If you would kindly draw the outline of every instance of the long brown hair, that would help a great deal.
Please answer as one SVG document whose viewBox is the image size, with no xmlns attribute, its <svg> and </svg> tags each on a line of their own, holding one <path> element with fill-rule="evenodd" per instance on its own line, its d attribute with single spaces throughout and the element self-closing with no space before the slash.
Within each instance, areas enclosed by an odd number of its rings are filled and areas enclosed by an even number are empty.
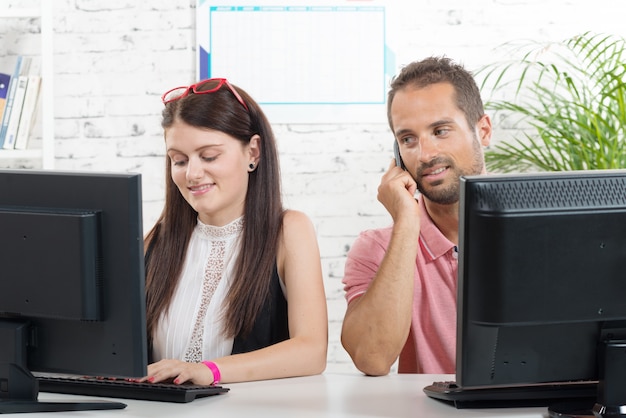
<svg viewBox="0 0 626 418">
<path fill-rule="evenodd" d="M 284 211 L 282 201 L 278 155 L 274 136 L 269 122 L 257 103 L 243 90 L 233 85 L 246 104 L 247 110 L 224 84 L 216 91 L 205 94 L 190 93 L 184 97 L 166 104 L 162 114 L 162 126 L 165 130 L 177 120 L 199 128 L 221 131 L 247 144 L 256 133 L 260 136 L 260 157 L 256 169 L 249 174 L 249 182 L 245 200 L 244 217 L 241 246 L 236 263 L 232 285 L 228 292 L 225 305 L 225 333 L 230 337 L 249 332 L 269 290 L 269 285 L 275 264 Z M 146 292 L 148 337 L 152 337 L 159 317 L 167 311 L 178 283 L 190 238 L 197 223 L 197 213 L 184 199 L 171 178 L 171 163 L 166 155 L 166 192 L 164 209 L 156 223 L 145 237 L 146 259 Z M 217 82 L 210 81 L 200 87 L 200 91 L 214 88 Z"/>
</svg>

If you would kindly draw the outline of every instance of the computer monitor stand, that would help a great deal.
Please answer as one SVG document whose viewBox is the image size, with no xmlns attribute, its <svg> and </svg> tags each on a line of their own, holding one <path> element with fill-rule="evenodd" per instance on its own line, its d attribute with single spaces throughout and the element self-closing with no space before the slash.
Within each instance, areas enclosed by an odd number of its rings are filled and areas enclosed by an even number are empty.
<svg viewBox="0 0 626 418">
<path fill-rule="evenodd" d="M 122 409 L 126 407 L 124 403 L 108 401 L 55 402 L 38 401 L 38 381 L 28 369 L 26 359 L 29 326 L 25 321 L 0 319 L 0 370 L 0 414 L 11 413 L 55 412 L 64 411 L 96 410 L 111 409 Z"/>
<path fill-rule="evenodd" d="M 549 408 L 549 416 L 555 418 L 579 418 L 583 417 L 600 418 L 617 418 L 626 417 L 626 340 L 608 340 L 602 342 L 600 346 L 598 363 L 599 369 L 598 393 L 595 405 L 578 404 L 580 405 L 566 404 L 554 405 Z"/>
</svg>

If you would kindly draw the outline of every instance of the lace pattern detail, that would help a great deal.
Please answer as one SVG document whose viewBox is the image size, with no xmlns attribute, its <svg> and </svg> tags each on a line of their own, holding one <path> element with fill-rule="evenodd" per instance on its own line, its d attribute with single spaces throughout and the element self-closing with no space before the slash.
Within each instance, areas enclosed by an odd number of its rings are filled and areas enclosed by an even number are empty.
<svg viewBox="0 0 626 418">
<path fill-rule="evenodd" d="M 241 217 L 224 226 L 220 227 L 204 224 L 202 222 L 198 221 L 197 227 L 201 234 L 208 238 L 217 239 L 222 238 L 226 238 L 232 235 L 239 233 L 243 228 L 243 217 Z"/>
<path fill-rule="evenodd" d="M 202 361 L 202 354 L 204 327 L 208 307 L 224 273 L 226 254 L 226 243 L 228 238 L 242 230 L 243 224 L 243 218 L 240 218 L 223 227 L 219 227 L 203 224 L 198 221 L 198 227 L 201 233 L 211 239 L 212 245 L 204 271 L 201 305 L 195 320 L 190 342 L 184 356 L 184 360 L 188 362 L 198 362 Z"/>
</svg>

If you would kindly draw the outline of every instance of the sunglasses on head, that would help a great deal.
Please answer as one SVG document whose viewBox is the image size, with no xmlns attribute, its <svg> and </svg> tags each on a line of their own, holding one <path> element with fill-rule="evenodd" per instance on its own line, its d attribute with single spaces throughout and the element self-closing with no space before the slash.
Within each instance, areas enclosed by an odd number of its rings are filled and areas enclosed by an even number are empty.
<svg viewBox="0 0 626 418">
<path fill-rule="evenodd" d="M 204 80 L 192 85 L 176 87 L 164 93 L 161 98 L 164 105 L 185 97 L 191 92 L 195 94 L 209 94 L 218 91 L 222 86 L 226 85 L 236 98 L 241 105 L 248 111 L 248 107 L 240 95 L 225 78 L 213 78 Z"/>
</svg>

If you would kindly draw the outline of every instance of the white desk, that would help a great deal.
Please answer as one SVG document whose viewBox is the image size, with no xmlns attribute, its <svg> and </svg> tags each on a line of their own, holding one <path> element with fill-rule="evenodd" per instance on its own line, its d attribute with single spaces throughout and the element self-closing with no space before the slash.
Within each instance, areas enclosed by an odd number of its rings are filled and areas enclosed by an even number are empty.
<svg viewBox="0 0 626 418">
<path fill-rule="evenodd" d="M 287 418 L 328 417 L 410 417 L 414 418 L 489 417 L 543 418 L 547 416 L 547 408 L 499 409 L 458 409 L 428 398 L 421 389 L 434 381 L 451 380 L 453 376 L 439 375 L 392 374 L 382 377 L 368 377 L 358 374 L 326 374 L 316 376 L 223 385 L 230 388 L 230 392 L 184 404 L 127 400 L 120 400 L 128 405 L 124 410 L 21 414 L 22 418 L 59 416 L 79 418 L 88 417 L 143 417 L 148 418 L 169 417 L 255 417 Z M 41 393 L 38 399 L 72 401 L 99 398 Z"/>
</svg>

